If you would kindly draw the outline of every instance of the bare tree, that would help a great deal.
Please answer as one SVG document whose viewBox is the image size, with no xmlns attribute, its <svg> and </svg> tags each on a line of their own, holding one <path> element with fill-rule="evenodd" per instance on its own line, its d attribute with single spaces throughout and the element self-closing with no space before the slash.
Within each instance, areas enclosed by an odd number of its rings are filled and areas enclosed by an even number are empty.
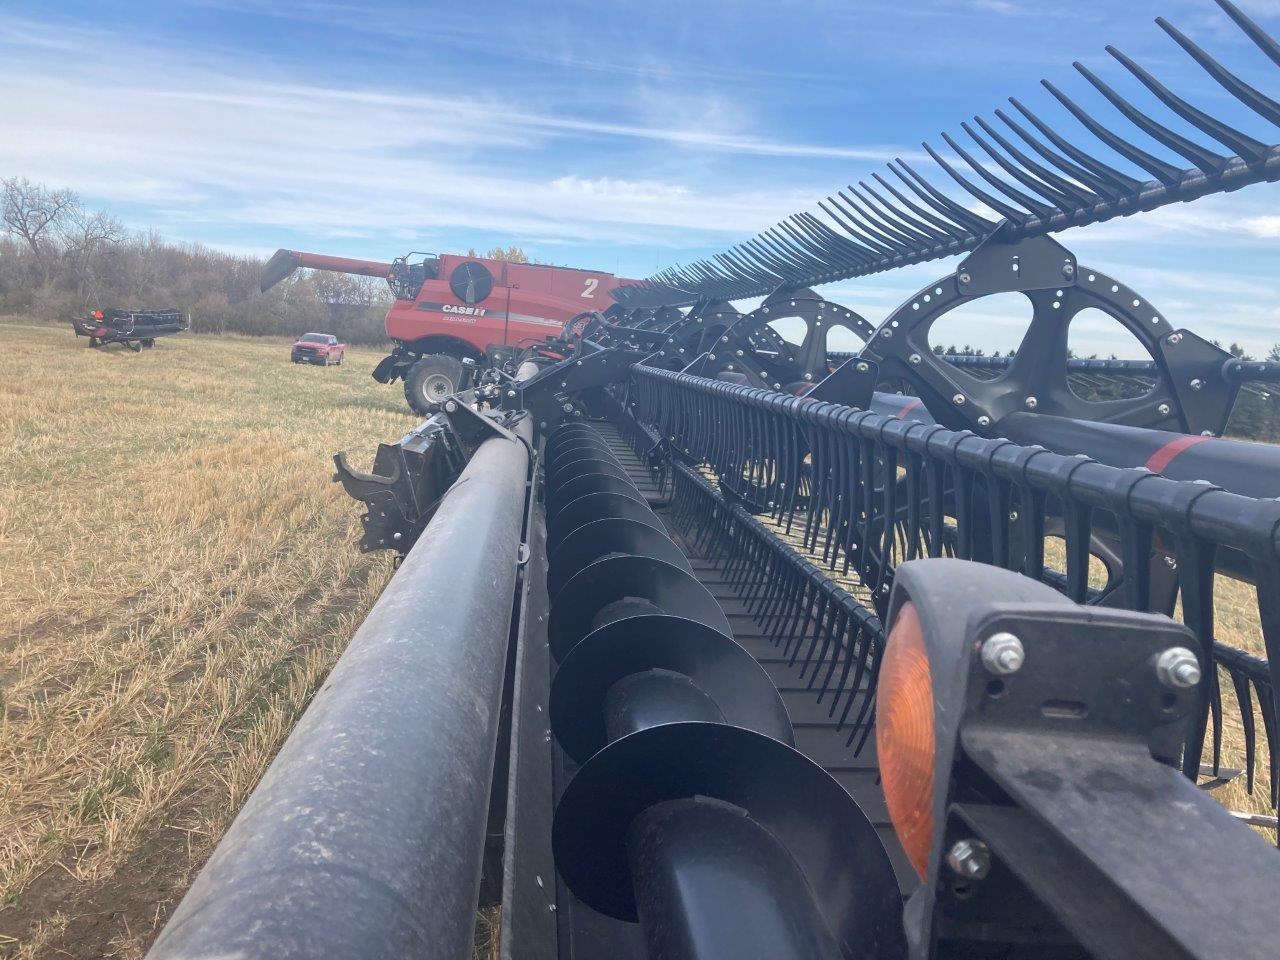
<svg viewBox="0 0 1280 960">
<path fill-rule="evenodd" d="M 77 292 L 82 300 L 87 300 L 95 288 L 103 267 L 102 256 L 107 250 L 122 243 L 127 236 L 124 226 L 118 219 L 103 211 L 89 213 L 77 208 L 74 212 L 64 218 L 64 223 L 59 232 L 62 243 L 62 257 L 76 283 Z"/>
<path fill-rule="evenodd" d="M 2 180 L 2 213 L 5 230 L 25 242 L 37 257 L 42 256 L 42 247 L 62 229 L 68 219 L 79 212 L 80 203 L 77 195 L 71 190 L 52 190 L 40 184 L 33 184 L 24 178 L 15 178 Z"/>
</svg>

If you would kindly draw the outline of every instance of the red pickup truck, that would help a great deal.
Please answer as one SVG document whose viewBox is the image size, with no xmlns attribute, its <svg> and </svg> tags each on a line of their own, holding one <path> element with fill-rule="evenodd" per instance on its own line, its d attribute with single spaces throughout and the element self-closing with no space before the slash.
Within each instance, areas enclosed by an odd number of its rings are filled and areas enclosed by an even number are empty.
<svg viewBox="0 0 1280 960">
<path fill-rule="evenodd" d="M 306 333 L 293 343 L 291 350 L 291 359 L 293 363 L 305 362 L 324 365 L 341 364 L 344 358 L 345 344 L 339 343 L 336 336 L 318 333 Z"/>
</svg>

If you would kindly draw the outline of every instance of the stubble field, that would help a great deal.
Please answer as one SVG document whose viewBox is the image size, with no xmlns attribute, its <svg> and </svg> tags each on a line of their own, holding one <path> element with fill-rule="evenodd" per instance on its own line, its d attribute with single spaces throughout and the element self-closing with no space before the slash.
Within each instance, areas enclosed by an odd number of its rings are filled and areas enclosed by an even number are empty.
<svg viewBox="0 0 1280 960">
<path fill-rule="evenodd" d="M 417 423 L 397 388 L 378 385 L 368 375 L 378 353 L 349 349 L 345 365 L 326 368 L 291 365 L 286 342 L 182 336 L 162 339 L 149 351 L 91 350 L 67 328 L 0 323 L 0 739 L 0 957 L 139 957 L 148 945 L 391 574 L 390 558 L 357 553 L 359 505 L 332 483 L 332 453 L 345 449 L 366 466 L 378 441 L 396 439 Z"/>
</svg>

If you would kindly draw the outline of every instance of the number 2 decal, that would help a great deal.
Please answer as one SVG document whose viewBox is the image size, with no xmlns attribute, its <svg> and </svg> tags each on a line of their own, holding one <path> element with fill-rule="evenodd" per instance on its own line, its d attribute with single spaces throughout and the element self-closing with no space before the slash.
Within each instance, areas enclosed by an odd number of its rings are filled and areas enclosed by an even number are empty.
<svg viewBox="0 0 1280 960">
<path fill-rule="evenodd" d="M 598 287 L 599 281 L 597 278 L 588 278 L 585 282 L 585 287 L 583 293 L 580 295 L 584 298 L 594 298 L 596 288 Z"/>
</svg>

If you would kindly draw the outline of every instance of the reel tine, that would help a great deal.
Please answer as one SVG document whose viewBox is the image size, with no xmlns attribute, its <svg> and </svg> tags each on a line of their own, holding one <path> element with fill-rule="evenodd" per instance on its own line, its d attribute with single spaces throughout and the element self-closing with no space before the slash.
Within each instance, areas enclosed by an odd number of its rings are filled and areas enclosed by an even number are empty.
<svg viewBox="0 0 1280 960">
<path fill-rule="evenodd" d="M 995 223 L 969 211 L 941 193 L 904 161 L 900 158 L 894 159 L 900 170 L 889 164 L 889 168 L 926 202 L 938 208 L 966 226 L 969 231 L 977 236 L 984 235 L 996 227 Z"/>
<path fill-rule="evenodd" d="M 975 122 L 1024 169 L 1030 172 L 1042 182 L 1051 186 L 1066 202 L 1062 206 L 1069 206 L 1072 202 L 1081 207 L 1088 207 L 1100 201 L 1100 197 L 1085 187 L 1080 186 L 1057 174 L 1033 160 L 1019 149 L 993 126 L 980 116 L 974 116 Z M 970 130 L 970 135 L 977 139 L 976 135 Z"/>
<path fill-rule="evenodd" d="M 1152 119 L 1140 111 L 1079 61 L 1073 61 L 1073 67 L 1082 75 L 1128 119 L 1151 137 L 1182 156 L 1205 174 L 1212 175 L 1221 171 L 1232 159 L 1207 149 L 1180 135 Z"/>
<path fill-rule="evenodd" d="M 956 170 L 927 142 L 922 142 L 922 145 L 936 163 L 963 189 L 975 198 L 1014 223 L 1021 224 L 1027 219 L 1028 214 L 992 196 L 971 183 Z"/>
<path fill-rule="evenodd" d="M 1218 5 L 1246 34 L 1272 62 L 1280 67 L 1280 45 L 1237 7 L 1231 0 L 1214 0 Z"/>
<path fill-rule="evenodd" d="M 1009 127 L 1038 154 L 1070 177 L 1107 198 L 1114 201 L 1124 194 L 1122 187 L 1115 181 L 1104 177 L 1090 169 L 1060 155 L 1041 142 L 1002 109 L 998 108 L 994 112 L 999 119 Z"/>
<path fill-rule="evenodd" d="M 988 171 L 980 164 L 958 143 L 944 131 L 941 135 L 944 141 L 981 177 L 992 186 L 1003 193 L 1015 202 L 1019 203 L 1038 216 L 1049 217 L 1056 211 L 1056 205 L 1046 205 L 1023 193 Z M 962 124 L 965 129 L 972 137 L 972 131 Z"/>
<path fill-rule="evenodd" d="M 955 223 L 917 205 L 897 189 L 891 182 L 886 180 L 878 171 L 871 176 L 901 203 L 924 221 L 933 225 L 947 237 L 955 241 L 961 241 L 966 238 L 963 229 Z"/>
<path fill-rule="evenodd" d="M 1260 141 L 1196 108 L 1170 90 L 1139 64 L 1112 45 L 1107 45 L 1106 51 L 1118 61 L 1154 95 L 1171 110 L 1206 134 L 1224 145 L 1248 163 L 1260 162 L 1265 159 L 1268 147 Z"/>
<path fill-rule="evenodd" d="M 1041 84 L 1087 129 L 1114 151 L 1148 172 L 1167 187 L 1177 186 L 1185 172 L 1157 158 L 1109 130 L 1061 91 L 1050 81 L 1042 79 Z"/>
<path fill-rule="evenodd" d="M 1053 181 L 1046 183 L 1036 175 L 1046 171 L 1036 163 L 1017 165 L 1027 158 L 1013 150 L 1014 162 L 1005 157 L 973 129 L 968 122 L 963 122 L 961 126 L 971 139 L 1003 169 L 1021 183 L 1049 201 L 1051 205 L 1064 212 L 1080 205 L 1082 198 L 1077 194 L 1062 191 Z M 981 119 L 975 118 L 981 125 Z"/>
<path fill-rule="evenodd" d="M 1280 104 L 1230 72 L 1202 48 L 1162 17 L 1157 17 L 1155 22 L 1219 84 L 1248 107 L 1275 125 L 1280 126 Z"/>
</svg>

